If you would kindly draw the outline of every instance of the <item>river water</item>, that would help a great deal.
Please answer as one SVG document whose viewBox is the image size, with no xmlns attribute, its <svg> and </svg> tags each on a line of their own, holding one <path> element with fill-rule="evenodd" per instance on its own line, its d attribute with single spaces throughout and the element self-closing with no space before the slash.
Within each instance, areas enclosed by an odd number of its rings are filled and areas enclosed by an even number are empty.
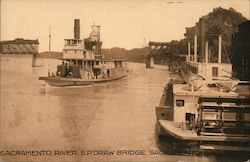
<svg viewBox="0 0 250 162">
<path fill-rule="evenodd" d="M 55 68 L 58 61 L 51 59 L 43 59 L 43 67 L 31 67 L 32 58 L 29 56 L 1 56 L 1 82 L 0 137 L 0 161 L 112 161 L 193 161 L 197 162 L 204 161 L 247 161 L 248 156 L 223 155 L 187 154 L 187 152 L 180 152 L 177 143 L 174 139 L 169 138 L 159 141 L 155 132 L 156 118 L 154 108 L 159 102 L 163 87 L 172 77 L 168 71 L 166 66 L 154 66 L 156 68 L 146 69 L 144 64 L 134 63 L 128 63 L 129 67 L 129 75 L 127 78 L 107 83 L 103 83 L 84 87 L 73 87 L 53 88 L 43 84 L 45 82 L 37 80 L 39 76 L 46 76 L 49 70 Z"/>
</svg>

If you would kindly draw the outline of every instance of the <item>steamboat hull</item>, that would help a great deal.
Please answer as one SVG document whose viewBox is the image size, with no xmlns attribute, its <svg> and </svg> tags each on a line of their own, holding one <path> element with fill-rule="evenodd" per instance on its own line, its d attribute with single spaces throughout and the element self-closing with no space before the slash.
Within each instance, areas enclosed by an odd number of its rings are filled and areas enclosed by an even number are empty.
<svg viewBox="0 0 250 162">
<path fill-rule="evenodd" d="M 207 150 L 211 151 L 215 150 L 221 151 L 244 152 L 250 152 L 250 101 L 249 96 L 235 97 L 231 96 L 223 97 L 219 96 L 215 97 L 207 96 L 197 96 L 197 107 L 196 109 L 198 117 L 196 120 L 186 120 L 186 122 L 181 122 L 175 121 L 177 111 L 185 107 L 176 107 L 176 109 L 171 101 L 175 100 L 173 93 L 173 83 L 169 83 L 165 88 L 162 95 L 159 106 L 155 108 L 157 118 L 158 130 L 158 135 L 165 136 L 171 136 L 181 141 L 186 142 L 197 142 L 202 150 Z M 242 87 L 237 87 L 238 90 Z"/>
<path fill-rule="evenodd" d="M 39 77 L 39 80 L 44 80 L 48 85 L 56 87 L 74 86 L 82 86 L 94 84 L 95 82 L 91 80 L 74 79 L 68 78 L 52 77 Z"/>
<path fill-rule="evenodd" d="M 93 85 L 91 84 L 106 82 L 121 79 L 127 77 L 127 75 L 123 74 L 125 75 L 121 75 L 114 77 L 98 79 L 88 80 L 83 79 L 69 78 L 52 77 L 39 77 L 39 80 L 44 80 L 48 85 L 56 87 L 74 86 L 82 86 Z"/>
<path fill-rule="evenodd" d="M 224 134 L 226 135 L 216 136 L 211 135 L 209 136 L 198 136 L 196 132 L 192 131 L 188 131 L 181 128 L 178 124 L 173 122 L 174 121 L 158 120 L 158 123 L 163 131 L 166 135 L 170 135 L 180 140 L 195 141 L 204 141 L 223 142 L 249 142 L 250 138 L 250 136 L 243 136 L 245 135 L 239 136 L 231 136 Z M 250 151 L 250 148 L 248 148 L 248 151 Z"/>
<path fill-rule="evenodd" d="M 128 76 L 127 74 L 123 74 L 125 75 L 121 75 L 114 77 L 99 79 L 95 80 L 95 83 L 99 83 L 112 81 L 124 78 Z"/>
<path fill-rule="evenodd" d="M 221 151 L 226 152 L 224 151 L 235 152 L 250 152 L 250 137 L 248 136 L 229 136 L 225 135 L 217 136 L 197 136 L 196 132 L 184 130 L 177 124 L 172 121 L 160 120 L 158 120 L 158 123 L 160 134 L 164 136 L 171 136 L 181 141 L 187 142 L 196 142 L 198 143 L 201 150 L 212 151 Z"/>
</svg>

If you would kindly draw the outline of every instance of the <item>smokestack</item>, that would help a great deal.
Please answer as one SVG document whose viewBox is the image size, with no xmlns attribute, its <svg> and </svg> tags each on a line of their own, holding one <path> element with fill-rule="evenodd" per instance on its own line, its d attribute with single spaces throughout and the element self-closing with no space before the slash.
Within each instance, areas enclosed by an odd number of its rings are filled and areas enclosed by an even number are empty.
<svg viewBox="0 0 250 162">
<path fill-rule="evenodd" d="M 205 61 L 207 64 L 209 59 L 208 54 L 208 41 L 206 41 L 205 46 Z"/>
<path fill-rule="evenodd" d="M 195 35 L 194 38 L 194 62 L 197 62 L 197 35 Z"/>
<path fill-rule="evenodd" d="M 74 39 L 80 39 L 80 19 L 75 19 L 74 24 Z"/>
<path fill-rule="evenodd" d="M 200 33 L 200 39 L 201 45 L 200 52 L 200 56 L 202 59 L 201 63 L 202 62 L 204 62 L 205 54 L 205 25 L 204 18 L 200 18 L 200 31 L 199 29 Z"/>
<path fill-rule="evenodd" d="M 221 35 L 219 35 L 218 48 L 218 63 L 221 63 L 221 55 L 222 43 L 221 45 L 222 41 Z"/>
</svg>

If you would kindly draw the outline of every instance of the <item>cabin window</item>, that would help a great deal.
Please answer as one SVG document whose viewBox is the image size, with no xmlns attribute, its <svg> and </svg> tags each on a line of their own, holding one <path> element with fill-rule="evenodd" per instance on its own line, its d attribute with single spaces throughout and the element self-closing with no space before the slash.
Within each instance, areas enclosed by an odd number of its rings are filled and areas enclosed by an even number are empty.
<svg viewBox="0 0 250 162">
<path fill-rule="evenodd" d="M 67 50 L 65 50 L 65 53 L 67 53 Z"/>
<path fill-rule="evenodd" d="M 76 40 L 72 40 L 72 44 L 77 44 L 77 41 Z"/>
<path fill-rule="evenodd" d="M 186 120 L 185 124 L 186 122 L 186 127 L 188 130 L 192 130 L 194 128 L 195 124 L 195 114 L 187 113 L 186 112 L 185 122 Z"/>
<path fill-rule="evenodd" d="M 212 77 L 218 77 L 218 67 L 212 67 Z"/>
<path fill-rule="evenodd" d="M 176 100 L 176 106 L 179 107 L 183 107 L 184 105 L 184 100 Z"/>
<path fill-rule="evenodd" d="M 75 50 L 75 53 L 77 53 L 77 50 Z"/>
<path fill-rule="evenodd" d="M 122 67 L 122 62 L 120 61 L 115 61 L 115 68 L 119 68 Z"/>
<path fill-rule="evenodd" d="M 107 76 L 110 77 L 110 72 L 111 71 L 107 70 Z"/>
</svg>

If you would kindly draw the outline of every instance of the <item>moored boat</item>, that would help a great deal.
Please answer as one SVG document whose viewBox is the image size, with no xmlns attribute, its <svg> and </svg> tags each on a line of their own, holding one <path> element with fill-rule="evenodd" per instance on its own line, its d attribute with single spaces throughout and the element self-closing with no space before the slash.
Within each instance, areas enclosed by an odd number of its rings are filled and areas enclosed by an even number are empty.
<svg viewBox="0 0 250 162">
<path fill-rule="evenodd" d="M 172 136 L 182 141 L 196 141 L 202 150 L 212 150 L 248 152 L 250 151 L 250 92 L 243 92 L 241 86 L 244 83 L 244 89 L 246 88 L 250 89 L 249 82 L 241 82 L 241 81 L 231 76 L 232 72 L 232 65 L 229 63 L 221 63 L 221 35 L 219 38 L 218 63 L 212 63 L 208 61 L 208 49 L 207 44 L 205 52 L 206 62 L 197 62 L 197 53 L 194 53 L 194 57 L 188 53 L 185 65 L 180 69 L 183 80 L 182 81 L 172 80 L 164 88 L 160 103 L 156 108 L 157 123 L 158 123 L 160 135 Z M 196 44 L 197 39 L 196 37 L 194 41 Z"/>
<path fill-rule="evenodd" d="M 101 51 L 102 41 L 100 41 L 100 26 L 92 25 L 92 31 L 89 37 L 83 40 L 80 37 L 79 29 L 76 30 L 79 25 L 79 21 L 75 28 L 75 39 L 65 39 L 65 44 L 63 52 L 62 64 L 57 66 L 57 70 L 54 72 L 48 72 L 48 76 L 44 77 L 39 77 L 39 80 L 43 80 L 51 86 L 59 86 L 57 87 L 66 86 L 79 86 L 90 85 L 96 83 L 105 82 L 120 79 L 128 76 L 128 70 L 127 63 L 125 59 L 115 59 L 105 60 L 103 55 Z M 75 22 L 78 21 L 80 20 L 75 20 Z"/>
</svg>

